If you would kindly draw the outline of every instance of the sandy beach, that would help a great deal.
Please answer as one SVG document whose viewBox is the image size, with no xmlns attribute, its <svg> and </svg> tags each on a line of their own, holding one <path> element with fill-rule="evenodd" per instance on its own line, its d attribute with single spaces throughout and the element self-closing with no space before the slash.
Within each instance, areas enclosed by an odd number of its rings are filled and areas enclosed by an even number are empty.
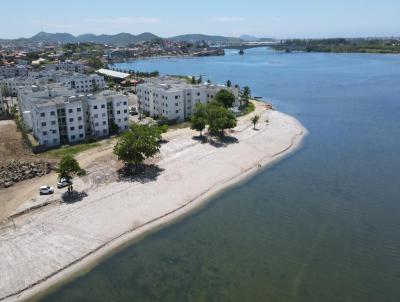
<svg viewBox="0 0 400 302">
<path fill-rule="evenodd" d="M 157 168 L 145 178 L 130 180 L 116 180 L 113 171 L 120 165 L 112 154 L 112 146 L 80 155 L 79 162 L 92 158 L 88 167 L 89 175 L 76 181 L 73 188 L 86 194 L 80 201 L 68 204 L 58 202 L 59 195 L 55 194 L 48 205 L 28 214 L 19 216 L 12 221 L 0 225 L 0 272 L 0 301 L 13 301 L 26 299 L 73 275 L 123 244 L 175 220 L 203 205 L 214 194 L 271 165 L 299 148 L 308 131 L 294 118 L 278 111 L 268 110 L 262 105 L 257 104 L 257 113 L 262 115 L 256 131 L 249 120 L 254 113 L 240 119 L 236 128 L 228 134 L 232 139 L 223 144 L 212 144 L 193 139 L 197 133 L 188 129 L 182 129 L 169 133 L 165 137 L 168 142 L 162 146 L 161 153 L 153 162 Z M 22 210 L 44 200 L 35 199 L 22 204 L 17 211 Z"/>
</svg>

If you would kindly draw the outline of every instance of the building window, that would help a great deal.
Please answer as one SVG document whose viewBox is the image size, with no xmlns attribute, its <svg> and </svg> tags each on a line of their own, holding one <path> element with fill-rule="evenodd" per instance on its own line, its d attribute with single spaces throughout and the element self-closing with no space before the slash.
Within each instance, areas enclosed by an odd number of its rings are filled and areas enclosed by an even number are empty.
<svg viewBox="0 0 400 302">
<path fill-rule="evenodd" d="M 68 111 L 69 113 L 73 113 L 73 109 L 69 109 Z"/>
<path fill-rule="evenodd" d="M 97 105 L 94 105 L 93 108 L 95 111 L 97 109 Z"/>
<path fill-rule="evenodd" d="M 179 96 L 175 96 L 175 99 L 179 99 Z"/>
<path fill-rule="evenodd" d="M 179 113 L 179 110 L 176 110 L 176 113 Z"/>
<path fill-rule="evenodd" d="M 43 131 L 43 135 L 46 136 L 47 135 L 47 131 Z"/>
<path fill-rule="evenodd" d="M 75 140 L 75 135 L 72 135 L 71 138 L 71 140 Z"/>
<path fill-rule="evenodd" d="M 103 131 L 103 134 L 107 134 L 107 130 L 105 128 Z"/>
<path fill-rule="evenodd" d="M 77 112 L 81 112 L 83 110 L 81 108 L 77 108 Z"/>
<path fill-rule="evenodd" d="M 82 133 L 78 135 L 80 136 L 78 137 L 83 138 L 84 135 Z"/>
<path fill-rule="evenodd" d="M 73 127 L 74 126 L 70 127 L 70 131 L 74 131 L 76 129 Z"/>
<path fill-rule="evenodd" d="M 179 104 L 180 103 L 175 103 L 175 106 L 178 106 Z"/>
<path fill-rule="evenodd" d="M 94 114 L 94 118 L 98 118 L 98 114 Z"/>
<path fill-rule="evenodd" d="M 125 116 L 124 121 L 128 121 L 128 117 L 127 119 Z"/>
<path fill-rule="evenodd" d="M 78 129 L 83 129 L 83 127 L 84 126 L 80 125 L 79 124 Z"/>
<path fill-rule="evenodd" d="M 43 117 L 45 117 L 45 112 L 41 112 L 40 116 Z"/>
<path fill-rule="evenodd" d="M 55 116 L 55 111 L 51 111 L 50 114 L 51 116 Z"/>
<path fill-rule="evenodd" d="M 126 106 L 127 104 L 126 100 L 125 102 L 124 100 L 123 105 Z"/>
<path fill-rule="evenodd" d="M 73 122 L 75 120 L 73 118 L 69 118 L 69 122 Z"/>
<path fill-rule="evenodd" d="M 81 121 L 82 119 L 82 117 L 80 115 L 78 118 L 78 121 Z"/>
<path fill-rule="evenodd" d="M 119 111 L 118 109 L 117 114 L 120 114 L 120 110 Z"/>
<path fill-rule="evenodd" d="M 52 133 L 55 134 L 58 132 L 56 130 L 52 130 Z"/>
<path fill-rule="evenodd" d="M 102 113 L 102 117 L 106 117 L 106 113 Z"/>
<path fill-rule="evenodd" d="M 103 105 L 102 103 L 101 108 L 103 108 L 104 110 L 105 106 L 104 103 Z"/>
<path fill-rule="evenodd" d="M 124 113 L 127 113 L 127 110 L 125 108 Z"/>
<path fill-rule="evenodd" d="M 41 125 L 43 127 L 47 126 L 46 125 L 46 122 L 42 122 Z"/>
<path fill-rule="evenodd" d="M 100 125 L 99 124 L 97 121 L 95 124 L 96 127 Z"/>
<path fill-rule="evenodd" d="M 108 123 L 105 121 L 103 121 L 103 125 L 106 125 Z"/>
<path fill-rule="evenodd" d="M 56 125 L 56 121 L 51 121 L 51 125 Z"/>
</svg>

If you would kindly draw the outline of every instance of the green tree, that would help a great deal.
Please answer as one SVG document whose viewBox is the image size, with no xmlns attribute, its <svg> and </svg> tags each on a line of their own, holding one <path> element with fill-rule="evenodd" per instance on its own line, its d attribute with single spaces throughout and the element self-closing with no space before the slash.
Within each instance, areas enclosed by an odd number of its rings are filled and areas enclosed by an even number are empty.
<svg viewBox="0 0 400 302">
<path fill-rule="evenodd" d="M 157 128 L 157 126 L 150 126 L 146 125 L 132 124 L 130 127 L 130 131 L 123 133 L 116 144 L 113 151 L 119 160 L 123 161 L 130 170 L 134 167 L 136 171 L 140 163 L 143 163 L 147 158 L 155 156 L 160 151 L 161 139 L 161 133 Z"/>
<path fill-rule="evenodd" d="M 236 116 L 231 111 L 226 108 L 219 102 L 214 101 L 209 103 L 207 107 L 207 115 L 209 127 L 210 132 L 214 134 L 219 133 L 222 137 L 225 129 L 230 129 L 235 127 L 237 123 Z"/>
<path fill-rule="evenodd" d="M 104 68 L 104 64 L 103 63 L 99 58 L 95 57 L 90 57 L 92 58 L 89 58 L 88 62 L 88 66 L 89 66 L 95 69 L 99 69 Z"/>
<path fill-rule="evenodd" d="M 191 84 L 196 84 L 197 82 L 195 76 L 192 76 L 191 79 Z"/>
<path fill-rule="evenodd" d="M 200 132 L 200 136 L 202 136 L 202 132 L 205 128 L 207 124 L 208 120 L 207 115 L 207 108 L 204 104 L 200 103 L 196 103 L 194 111 L 191 118 L 191 129 L 195 130 Z"/>
<path fill-rule="evenodd" d="M 254 131 L 256 129 L 256 125 L 259 121 L 260 117 L 259 115 L 256 115 L 251 118 L 251 122 L 253 123 L 253 127 Z"/>
<path fill-rule="evenodd" d="M 63 157 L 60 162 L 57 169 L 58 174 L 58 178 L 59 180 L 64 179 L 66 179 L 69 184 L 68 186 L 70 191 L 71 188 L 72 190 L 72 184 L 71 180 L 75 175 L 79 176 L 83 176 L 86 172 L 80 166 L 77 160 L 71 156 L 67 156 Z"/>
<path fill-rule="evenodd" d="M 203 80 L 201 75 L 200 75 L 197 81 L 197 84 L 201 84 Z"/>
<path fill-rule="evenodd" d="M 232 84 L 230 80 L 228 80 L 226 84 L 226 85 L 228 88 L 232 87 Z"/>
<path fill-rule="evenodd" d="M 225 89 L 221 89 L 214 97 L 214 100 L 222 104 L 225 108 L 229 108 L 232 107 L 235 101 L 235 96 L 229 91 Z"/>
<path fill-rule="evenodd" d="M 242 91 L 241 92 L 241 103 L 242 103 L 241 105 L 247 106 L 247 105 L 249 102 L 249 100 L 251 96 L 251 91 L 249 87 L 250 86 L 244 86 Z"/>
</svg>

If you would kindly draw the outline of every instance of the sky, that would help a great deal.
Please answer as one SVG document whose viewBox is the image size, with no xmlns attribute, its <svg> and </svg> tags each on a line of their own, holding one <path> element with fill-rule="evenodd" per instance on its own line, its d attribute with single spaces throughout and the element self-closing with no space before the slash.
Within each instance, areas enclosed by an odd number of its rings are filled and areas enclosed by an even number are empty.
<svg viewBox="0 0 400 302">
<path fill-rule="evenodd" d="M 8 38 L 29 37 L 41 31 L 52 32 L 67 32 L 75 35 L 84 33 L 111 34 L 126 32 L 137 34 L 144 32 L 151 32 L 162 37 L 167 37 L 190 33 L 201 33 L 214 35 L 239 36 L 246 34 L 262 37 L 287 38 L 355 37 L 390 36 L 400 36 L 400 0 L 255 0 L 203 0 L 197 1 L 179 0 L 120 0 L 116 1 L 104 0 L 70 0 L 66 1 L 48 0 L 22 0 L 16 1 L 0 0 L 0 38 Z"/>
</svg>

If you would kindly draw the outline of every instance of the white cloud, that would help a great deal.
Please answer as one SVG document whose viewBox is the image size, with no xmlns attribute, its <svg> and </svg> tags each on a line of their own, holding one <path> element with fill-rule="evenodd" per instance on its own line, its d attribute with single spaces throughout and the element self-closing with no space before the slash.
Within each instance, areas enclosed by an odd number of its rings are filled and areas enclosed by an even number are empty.
<svg viewBox="0 0 400 302">
<path fill-rule="evenodd" d="M 93 23 L 98 23 L 114 25 L 120 25 L 141 24 L 156 24 L 160 23 L 160 19 L 152 17 L 144 17 L 138 16 L 140 17 L 125 17 L 105 18 L 88 19 L 85 21 Z"/>
<path fill-rule="evenodd" d="M 228 22 L 237 22 L 244 21 L 244 18 L 240 17 L 233 17 L 224 16 L 220 17 L 214 17 L 210 18 L 210 21 L 217 22 L 225 23 Z"/>
</svg>

